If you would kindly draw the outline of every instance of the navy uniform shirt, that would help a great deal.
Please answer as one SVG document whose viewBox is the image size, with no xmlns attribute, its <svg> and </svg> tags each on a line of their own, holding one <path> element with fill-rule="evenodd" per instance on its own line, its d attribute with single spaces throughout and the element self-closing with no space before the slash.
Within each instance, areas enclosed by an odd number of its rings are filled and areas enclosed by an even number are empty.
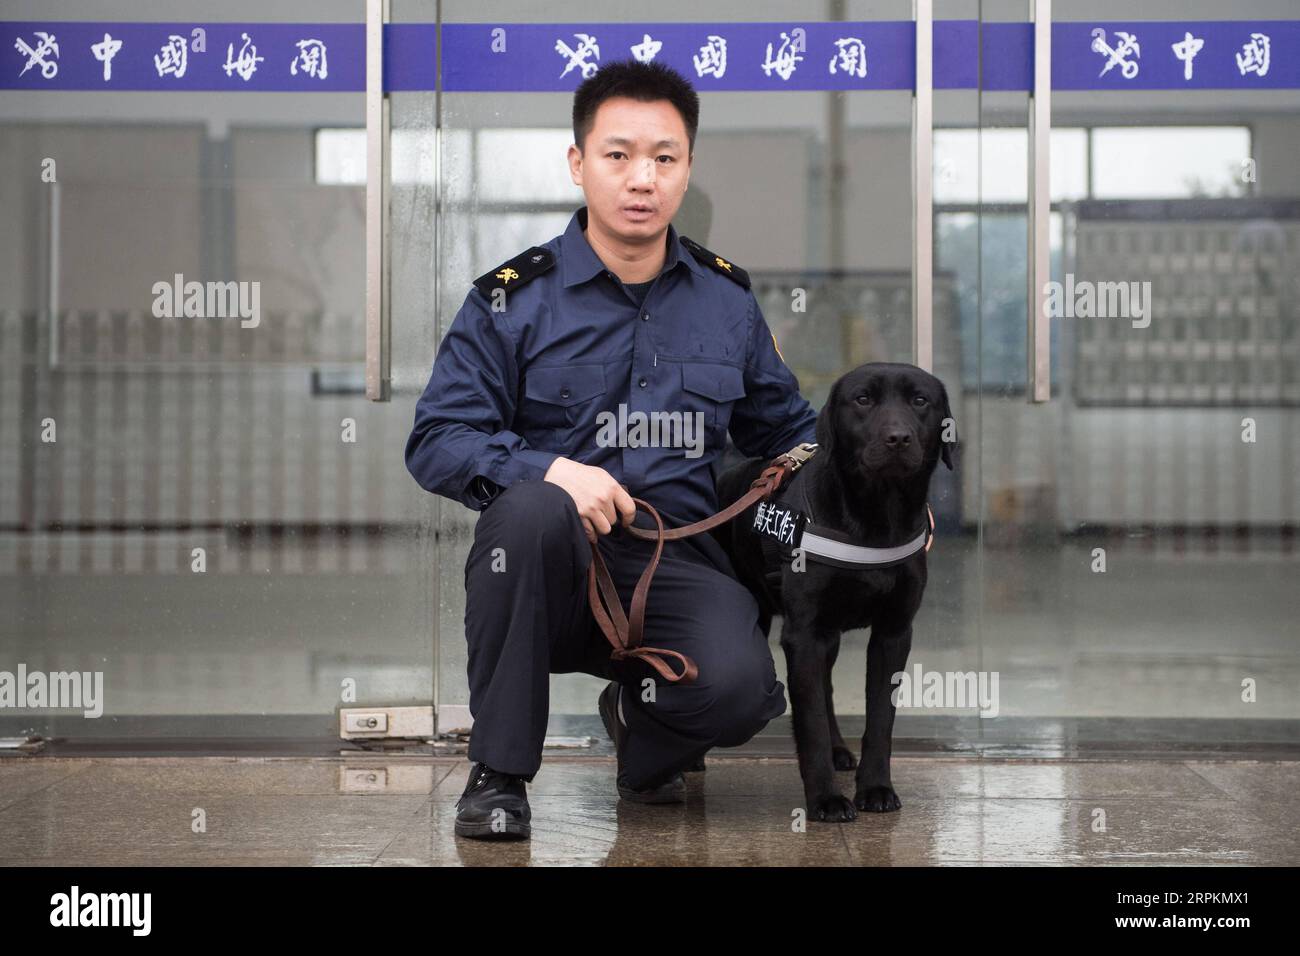
<svg viewBox="0 0 1300 956">
<path fill-rule="evenodd" d="M 641 301 L 603 264 L 586 239 L 587 208 L 577 210 L 564 234 L 525 252 L 476 280 L 437 352 L 404 452 L 408 470 L 422 487 L 479 511 L 507 486 L 524 479 L 542 480 L 557 455 L 605 469 L 632 494 L 670 515 L 692 522 L 717 512 L 712 463 L 724 451 L 727 432 L 745 456 L 771 458 L 815 437 L 816 412 L 799 393 L 796 377 L 782 359 L 742 269 L 668 229 L 666 260 Z M 607 439 L 617 433 L 620 405 L 625 426 L 656 412 L 687 412 L 702 431 L 647 432 L 640 445 L 631 431 L 622 445 Z"/>
</svg>

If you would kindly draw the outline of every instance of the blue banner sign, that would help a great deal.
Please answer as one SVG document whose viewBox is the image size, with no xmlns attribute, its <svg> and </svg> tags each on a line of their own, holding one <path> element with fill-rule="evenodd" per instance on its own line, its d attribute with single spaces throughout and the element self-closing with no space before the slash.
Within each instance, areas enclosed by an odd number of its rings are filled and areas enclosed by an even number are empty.
<svg viewBox="0 0 1300 956">
<path fill-rule="evenodd" d="M 0 22 L 0 89 L 175 91 L 364 91 L 365 41 L 363 24 L 95 23 L 61 21 L 27 22 Z"/>
<path fill-rule="evenodd" d="M 698 91 L 746 91 L 864 89 L 912 90 L 915 76 L 914 25 L 910 20 L 885 22 L 729 23 L 510 25 L 444 24 L 443 71 L 446 90 L 508 91 L 517 89 L 521 78 L 526 78 L 530 90 L 567 91 L 597 71 L 602 61 L 633 58 L 667 63 L 689 78 Z"/>
<path fill-rule="evenodd" d="M 912 90 L 915 76 L 913 21 L 876 22 L 600 24 L 443 24 L 441 37 L 442 89 L 451 92 L 568 92 L 607 62 L 630 58 L 667 63 L 689 77 L 699 91 Z M 364 90 L 365 36 L 363 24 L 93 23 L 63 21 L 0 21 L 0 89 L 359 92 Z M 1054 23 L 1052 85 L 1054 90 L 1300 89 L 1300 21 L 1151 21 Z M 1033 44 L 1030 24 L 943 20 L 934 22 L 934 88 L 1028 91 L 1032 78 Z M 438 88 L 438 26 L 431 24 L 396 24 L 385 27 L 385 88 L 390 91 L 428 91 Z"/>
<path fill-rule="evenodd" d="M 1053 90 L 1300 89 L 1300 21 L 1184 22 L 1180 21 L 1095 24 L 1076 22 L 1054 24 L 1052 34 L 1052 84 Z"/>
</svg>

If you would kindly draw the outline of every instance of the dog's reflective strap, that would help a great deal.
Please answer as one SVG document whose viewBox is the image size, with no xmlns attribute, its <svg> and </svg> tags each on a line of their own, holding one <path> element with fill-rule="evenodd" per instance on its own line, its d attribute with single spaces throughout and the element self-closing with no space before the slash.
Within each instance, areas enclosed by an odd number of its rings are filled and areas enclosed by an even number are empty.
<svg viewBox="0 0 1300 956">
<path fill-rule="evenodd" d="M 933 539 L 934 519 L 927 501 L 928 525 L 911 542 L 891 548 L 873 548 L 855 544 L 853 539 L 835 530 L 816 524 L 807 484 L 796 479 L 797 489 L 792 486 L 807 512 L 807 520 L 800 535 L 796 539 L 797 545 L 805 554 L 815 556 L 825 563 L 845 568 L 882 567 L 902 562 L 923 548 L 928 553 Z"/>
<path fill-rule="evenodd" d="M 656 548 L 634 591 L 629 615 L 624 614 L 617 590 L 596 542 L 591 542 L 592 560 L 588 569 L 588 602 L 593 616 L 612 647 L 611 659 L 620 660 L 634 658 L 643 660 L 669 682 L 693 683 L 698 677 L 698 667 L 688 656 L 672 650 L 641 646 L 646 601 L 651 580 L 659 562 L 663 547 L 663 521 L 653 507 L 640 499 L 633 498 L 634 503 L 648 511 L 654 520 L 659 533 Z M 682 673 L 676 673 L 662 657 L 676 657 L 682 664 Z"/>
<path fill-rule="evenodd" d="M 851 539 L 835 530 L 810 523 L 805 528 L 797 545 L 804 553 L 844 567 L 881 567 L 901 562 L 922 550 L 927 550 L 932 534 L 932 528 L 924 528 L 913 540 L 898 546 L 887 548 L 867 547 L 853 543 Z"/>
</svg>

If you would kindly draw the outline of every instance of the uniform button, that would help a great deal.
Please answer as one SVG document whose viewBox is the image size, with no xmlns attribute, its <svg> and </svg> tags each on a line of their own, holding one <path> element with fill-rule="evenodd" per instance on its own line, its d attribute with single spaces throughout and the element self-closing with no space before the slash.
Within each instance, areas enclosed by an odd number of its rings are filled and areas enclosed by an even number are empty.
<svg viewBox="0 0 1300 956">
<path fill-rule="evenodd" d="M 645 378 L 641 378 L 638 383 L 640 387 L 645 388 L 647 385 L 647 381 Z"/>
<path fill-rule="evenodd" d="M 567 399 L 570 395 L 570 391 L 567 387 L 561 389 L 560 396 Z"/>
<path fill-rule="evenodd" d="M 648 313 L 641 315 L 642 320 L 644 321 L 648 321 L 650 317 Z"/>
</svg>

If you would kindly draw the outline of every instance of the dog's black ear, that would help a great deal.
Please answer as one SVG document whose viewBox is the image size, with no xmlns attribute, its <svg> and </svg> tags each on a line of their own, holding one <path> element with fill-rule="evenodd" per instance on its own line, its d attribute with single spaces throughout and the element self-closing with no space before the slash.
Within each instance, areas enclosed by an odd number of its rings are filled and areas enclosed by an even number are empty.
<svg viewBox="0 0 1300 956">
<path fill-rule="evenodd" d="M 818 454 L 828 460 L 832 457 L 834 446 L 836 408 L 838 404 L 840 383 L 838 379 L 833 385 L 824 405 L 818 415 L 815 431 L 815 435 L 818 447 Z"/>
<path fill-rule="evenodd" d="M 953 439 L 951 443 L 944 440 L 944 435 L 947 430 L 945 422 L 953 418 L 947 393 L 945 387 L 940 383 L 941 396 L 940 451 L 942 460 L 951 471 L 953 468 L 952 451 L 957 447 L 957 440 L 955 426 L 955 420 L 953 420 Z"/>
</svg>

